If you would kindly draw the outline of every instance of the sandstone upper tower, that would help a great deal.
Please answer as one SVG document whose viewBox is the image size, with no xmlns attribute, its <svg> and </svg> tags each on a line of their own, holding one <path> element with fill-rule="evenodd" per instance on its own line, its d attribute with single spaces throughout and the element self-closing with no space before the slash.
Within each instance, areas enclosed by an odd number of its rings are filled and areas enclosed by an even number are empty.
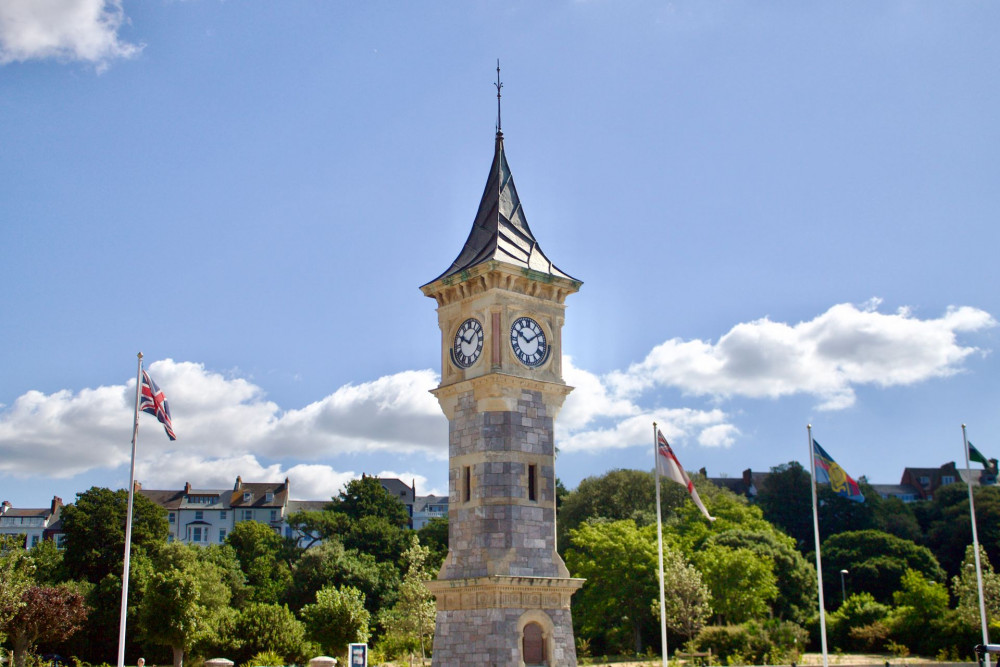
<svg viewBox="0 0 1000 667">
<path fill-rule="evenodd" d="M 430 585 L 438 605 L 432 664 L 442 667 L 475 666 L 576 665 L 569 599 L 584 581 L 570 577 L 555 545 L 554 419 L 571 388 L 563 382 L 561 333 L 567 297 L 583 284 L 557 268 L 544 254 L 528 226 L 510 172 L 498 123 L 493 163 L 471 233 L 456 260 L 443 274 L 421 288 L 426 296 L 435 298 L 442 337 L 441 383 L 434 393 L 449 421 L 449 551 L 437 580 Z"/>
</svg>

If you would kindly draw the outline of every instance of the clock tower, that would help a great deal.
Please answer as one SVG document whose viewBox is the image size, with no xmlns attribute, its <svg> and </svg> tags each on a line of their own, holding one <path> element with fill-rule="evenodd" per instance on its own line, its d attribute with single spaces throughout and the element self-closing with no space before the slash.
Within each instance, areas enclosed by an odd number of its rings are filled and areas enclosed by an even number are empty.
<svg viewBox="0 0 1000 667">
<path fill-rule="evenodd" d="M 561 333 L 567 297 L 583 284 L 557 268 L 544 254 L 528 226 L 506 160 L 502 133 L 498 128 L 492 166 L 472 229 L 455 262 L 441 275 L 420 289 L 436 301 L 442 343 L 441 384 L 433 391 L 449 421 L 449 551 L 436 581 L 430 583 L 437 607 L 433 662 L 436 667 L 576 666 L 569 598 L 584 580 L 571 578 L 555 547 L 554 419 L 571 388 L 563 382 Z"/>
</svg>

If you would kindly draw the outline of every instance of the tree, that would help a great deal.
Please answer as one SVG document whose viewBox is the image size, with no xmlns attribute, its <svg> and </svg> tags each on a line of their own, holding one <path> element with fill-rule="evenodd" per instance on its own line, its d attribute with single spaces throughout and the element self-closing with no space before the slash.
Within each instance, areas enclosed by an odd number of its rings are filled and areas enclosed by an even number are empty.
<svg viewBox="0 0 1000 667">
<path fill-rule="evenodd" d="M 948 603 L 948 591 L 944 585 L 930 580 L 918 571 L 908 568 L 900 579 L 901 588 L 893 593 L 893 600 L 896 607 L 891 616 L 890 621 L 893 635 L 912 650 L 925 654 L 934 654 L 944 642 L 943 632 L 949 614 Z"/>
<path fill-rule="evenodd" d="M 64 562 L 71 577 L 97 583 L 110 573 L 122 573 L 124 556 L 128 498 L 127 490 L 112 491 L 106 488 L 93 487 L 87 491 L 77 494 L 76 503 L 63 507 L 61 515 L 66 539 L 65 543 Z M 152 554 L 165 542 L 169 532 L 166 511 L 140 494 L 134 494 L 131 542 L 133 550 L 143 550 Z"/>
<path fill-rule="evenodd" d="M 569 532 L 570 546 L 566 552 L 566 563 L 573 577 L 586 578 L 586 582 L 573 599 L 573 622 L 579 626 L 578 634 L 605 644 L 606 648 L 628 649 L 630 644 L 636 653 L 642 652 L 643 630 L 653 626 L 652 603 L 658 595 L 656 545 L 650 530 L 641 531 L 630 518 L 613 522 L 588 522 Z"/>
<path fill-rule="evenodd" d="M 710 605 L 711 595 L 698 570 L 687 562 L 678 550 L 664 549 L 664 586 L 666 593 L 664 597 L 664 607 L 666 623 L 669 630 L 680 634 L 688 640 L 692 639 L 704 626 L 713 611 Z M 654 604 L 654 616 L 659 619 L 660 612 L 659 599 Z"/>
<path fill-rule="evenodd" d="M 449 521 L 447 516 L 443 517 L 434 517 L 416 532 L 421 544 L 430 550 L 427 566 L 435 572 L 439 570 L 447 554 L 449 546 Z"/>
<path fill-rule="evenodd" d="M 981 621 L 978 591 L 978 585 L 975 568 L 975 554 L 973 545 L 969 545 L 960 573 L 952 578 L 952 591 L 957 603 L 956 608 L 961 620 L 975 629 L 981 628 Z M 984 549 L 980 545 L 980 558 L 983 589 L 983 598 L 988 619 L 1000 619 L 1000 575 L 995 573 Z"/>
<path fill-rule="evenodd" d="M 25 667 L 26 657 L 36 642 L 61 642 L 80 629 L 88 611 L 82 594 L 69 585 L 55 586 L 31 586 L 24 591 L 22 598 L 23 604 L 9 625 L 9 634 L 13 647 L 16 667 Z"/>
<path fill-rule="evenodd" d="M 655 523 L 655 482 L 651 472 L 626 469 L 611 470 L 600 477 L 589 477 L 582 480 L 577 487 L 565 497 L 560 508 L 557 525 L 559 533 L 558 541 L 562 552 L 569 546 L 569 533 L 589 520 L 602 519 L 612 521 L 632 519 L 638 527 Z"/>
<path fill-rule="evenodd" d="M 300 610 L 307 604 L 315 601 L 318 590 L 330 587 L 353 587 L 366 592 L 366 607 L 373 617 L 381 608 L 390 606 L 395 598 L 400 579 L 398 571 L 392 563 L 377 562 L 373 556 L 353 550 L 347 550 L 337 538 L 332 538 L 326 542 L 305 551 L 292 567 L 292 582 L 284 598 L 293 610 Z"/>
<path fill-rule="evenodd" d="M 758 490 L 757 501 L 765 519 L 777 526 L 794 539 L 798 548 L 805 552 L 813 545 L 812 504 L 810 487 L 811 479 L 810 472 L 795 460 L 772 468 L 765 484 Z"/>
<path fill-rule="evenodd" d="M 393 607 L 381 614 L 380 623 L 386 631 L 386 642 L 398 651 L 405 650 L 413 651 L 419 646 L 422 663 L 425 658 L 429 642 L 432 638 L 435 618 L 435 605 L 433 596 L 425 585 L 433 576 L 427 565 L 431 553 L 427 547 L 421 546 L 417 537 L 412 536 L 410 548 L 403 553 L 403 559 L 406 570 L 396 603 Z"/>
<path fill-rule="evenodd" d="M 775 616 L 801 623 L 808 619 L 815 611 L 815 604 L 817 593 L 815 567 L 808 562 L 796 548 L 794 540 L 786 535 L 776 531 L 731 530 L 711 536 L 709 543 L 734 548 L 747 548 L 759 556 L 765 556 L 773 562 L 775 578 L 781 583 L 781 594 L 774 599 L 773 612 Z"/>
<path fill-rule="evenodd" d="M 886 623 L 890 610 L 890 606 L 878 603 L 870 593 L 861 592 L 851 594 L 837 610 L 828 616 L 828 628 L 833 645 L 842 649 L 847 649 L 872 652 L 884 650 L 884 641 L 887 637 L 889 629 Z"/>
<path fill-rule="evenodd" d="M 949 576 L 958 575 L 967 547 L 972 541 L 969 504 L 967 486 L 960 484 L 953 484 L 937 490 L 933 500 L 925 511 L 927 545 L 933 552 Z M 993 563 L 1000 562 L 1000 487 L 994 486 L 974 487 L 974 500 L 979 541 Z"/>
<path fill-rule="evenodd" d="M 225 572 L 221 567 L 207 560 L 200 548 L 176 542 L 163 546 L 155 560 L 155 569 L 146 588 L 141 609 L 139 626 L 143 635 L 152 643 L 169 646 L 173 651 L 173 667 L 182 667 L 185 654 L 199 641 L 214 641 L 220 615 L 228 608 L 231 596 L 230 588 L 225 584 Z"/>
<path fill-rule="evenodd" d="M 34 568 L 23 547 L 23 538 L 19 536 L 0 536 L 0 634 L 4 631 L 10 621 L 18 613 L 25 603 L 23 599 L 24 592 L 33 584 L 32 576 Z"/>
<path fill-rule="evenodd" d="M 405 528 L 409 522 L 409 515 L 405 506 L 400 500 L 385 489 L 376 477 L 362 475 L 361 479 L 351 480 L 329 506 L 331 512 L 343 514 L 356 521 L 365 517 L 374 517 L 385 519 L 389 524 L 399 528 Z"/>
<path fill-rule="evenodd" d="M 944 581 L 945 575 L 930 550 L 906 540 L 875 530 L 845 532 L 828 538 L 822 545 L 823 564 L 831 573 L 844 569 L 849 570 L 852 589 L 866 591 L 872 594 L 878 602 L 887 603 L 891 601 L 893 593 L 898 590 L 904 573 L 909 569 L 917 570 L 931 580 Z M 836 578 L 827 578 L 824 598 L 832 607 L 838 598 L 840 583 Z"/>
<path fill-rule="evenodd" d="M 249 588 L 248 598 L 256 602 L 275 603 L 284 596 L 291 583 L 291 573 L 287 558 L 288 544 L 268 526 L 256 521 L 242 521 L 237 523 L 226 539 L 226 543 L 234 549 Z"/>
<path fill-rule="evenodd" d="M 768 556 L 759 556 L 747 548 L 733 548 L 717 545 L 709 545 L 696 555 L 695 564 L 701 572 L 705 583 L 712 595 L 712 606 L 720 622 L 739 623 L 752 619 L 758 619 L 766 616 L 771 602 L 777 597 L 778 591 L 773 562 Z"/>
<path fill-rule="evenodd" d="M 325 587 L 317 593 L 315 603 L 304 606 L 300 614 L 305 626 L 307 637 L 319 644 L 327 655 L 345 656 L 348 643 L 367 642 L 369 637 L 370 614 L 365 607 L 365 596 L 359 589 L 349 586 L 345 587 Z"/>
<path fill-rule="evenodd" d="M 292 664 L 300 660 L 304 644 L 305 630 L 303 625 L 285 605 L 270 604 L 251 602 L 240 612 L 233 629 L 236 638 L 238 638 L 239 648 L 234 657 L 238 663 L 244 663 L 255 654 L 270 651 L 282 656 L 287 662 L 284 664 Z"/>
<path fill-rule="evenodd" d="M 34 568 L 33 579 L 38 585 L 54 585 L 68 580 L 69 576 L 63 561 L 64 556 L 63 551 L 58 548 L 54 540 L 44 539 L 28 551 L 28 556 Z"/>
</svg>

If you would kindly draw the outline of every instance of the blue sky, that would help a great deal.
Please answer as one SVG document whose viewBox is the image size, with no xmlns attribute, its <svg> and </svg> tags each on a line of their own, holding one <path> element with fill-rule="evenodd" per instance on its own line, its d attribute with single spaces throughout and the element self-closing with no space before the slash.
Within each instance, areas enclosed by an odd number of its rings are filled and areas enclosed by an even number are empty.
<svg viewBox="0 0 1000 667">
<path fill-rule="evenodd" d="M 576 387 L 559 418 L 557 473 L 568 486 L 615 467 L 652 468 L 650 421 L 659 421 L 686 469 L 734 475 L 808 457 L 805 426 L 852 475 L 895 484 L 906 465 L 936 466 L 962 457 L 960 424 L 988 457 L 1000 455 L 998 366 L 1000 161 L 999 4 L 987 2 L 485 2 L 351 2 L 8 0 L 0 6 L 0 428 L 0 496 L 21 507 L 46 505 L 54 494 L 68 500 L 91 485 L 126 486 L 137 351 L 171 402 L 178 441 L 170 444 L 151 416 L 143 416 L 137 476 L 147 488 L 226 487 L 235 480 L 291 479 L 293 498 L 324 498 L 361 472 L 416 478 L 419 492 L 447 491 L 446 422 L 432 396 L 441 362 L 435 304 L 417 290 L 452 263 L 469 231 L 493 155 L 496 58 L 502 63 L 505 148 L 528 221 L 547 256 L 585 285 L 567 300 L 565 381 Z"/>
</svg>

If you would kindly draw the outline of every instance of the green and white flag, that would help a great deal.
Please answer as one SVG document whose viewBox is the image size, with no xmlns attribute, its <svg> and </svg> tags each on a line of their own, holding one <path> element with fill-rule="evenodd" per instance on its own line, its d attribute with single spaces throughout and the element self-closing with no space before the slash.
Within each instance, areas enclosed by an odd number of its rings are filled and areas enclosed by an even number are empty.
<svg viewBox="0 0 1000 667">
<path fill-rule="evenodd" d="M 970 461 L 979 462 L 987 469 L 991 467 L 989 462 L 984 455 L 983 455 L 975 448 L 971 442 L 968 442 L 968 454 Z"/>
</svg>

